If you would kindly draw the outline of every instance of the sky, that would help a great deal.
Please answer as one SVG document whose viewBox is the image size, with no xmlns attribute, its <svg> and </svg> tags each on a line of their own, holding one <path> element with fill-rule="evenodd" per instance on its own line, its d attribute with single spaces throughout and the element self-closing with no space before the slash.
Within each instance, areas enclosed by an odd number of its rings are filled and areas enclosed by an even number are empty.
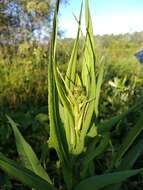
<svg viewBox="0 0 143 190">
<path fill-rule="evenodd" d="M 138 31 L 143 31 L 143 0 L 89 0 L 90 10 L 92 18 L 93 27 L 94 33 L 95 35 L 100 34 L 100 35 L 109 34 L 119 34 L 130 33 Z M 69 3 L 66 5 L 62 5 L 60 8 L 59 25 L 64 32 L 64 36 L 66 37 L 70 37 L 74 38 L 76 36 L 77 28 L 77 23 L 74 17 L 75 14 L 77 18 L 78 17 L 82 0 L 69 0 Z M 83 14 L 82 20 L 83 22 L 82 27 L 83 33 L 85 28 L 84 16 Z"/>
</svg>

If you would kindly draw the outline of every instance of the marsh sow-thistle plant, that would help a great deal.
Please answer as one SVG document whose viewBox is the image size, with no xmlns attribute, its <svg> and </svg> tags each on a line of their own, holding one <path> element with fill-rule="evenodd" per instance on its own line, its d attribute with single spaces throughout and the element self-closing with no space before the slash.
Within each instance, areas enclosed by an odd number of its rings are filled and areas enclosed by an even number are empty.
<svg viewBox="0 0 143 190">
<path fill-rule="evenodd" d="M 139 110 L 143 105 L 142 99 L 127 111 L 110 119 L 100 122 L 99 117 L 99 112 L 98 108 L 101 88 L 104 74 L 104 65 L 102 61 L 97 61 L 95 54 L 95 45 L 91 20 L 89 10 L 88 0 L 85 0 L 86 30 L 86 34 L 83 52 L 81 56 L 82 66 L 81 72 L 79 74 L 76 69 L 77 65 L 77 59 L 81 29 L 81 24 L 82 6 L 80 12 L 77 36 L 74 45 L 71 56 L 65 76 L 63 76 L 58 68 L 56 57 L 57 27 L 57 20 L 59 5 L 59 0 L 58 0 L 56 5 L 53 23 L 53 31 L 50 46 L 50 56 L 48 68 L 48 102 L 50 126 L 50 136 L 47 142 L 49 147 L 55 149 L 59 158 L 62 170 L 64 181 L 63 188 L 70 190 L 84 190 L 113 189 L 119 190 L 124 180 L 132 176 L 143 172 L 143 169 L 132 169 L 133 165 L 143 149 L 142 145 L 143 140 L 137 138 L 143 128 L 143 119 L 141 114 L 136 124 L 124 139 L 123 144 L 119 147 L 118 151 L 115 151 L 110 138 L 111 130 L 125 117 L 131 112 Z M 52 180 L 40 163 L 36 155 L 29 144 L 25 140 L 19 131 L 15 123 L 8 115 L 7 117 L 11 125 L 15 136 L 18 153 L 24 166 L 19 165 L 7 158 L 2 154 L 0 154 L 0 167 L 5 171 L 30 187 L 39 190 L 55 190 L 54 184 L 52 184 Z M 94 160 L 112 147 L 113 150 L 111 162 L 106 171 L 101 175 L 96 175 L 96 171 L 90 170 L 91 166 L 94 167 Z"/>
</svg>

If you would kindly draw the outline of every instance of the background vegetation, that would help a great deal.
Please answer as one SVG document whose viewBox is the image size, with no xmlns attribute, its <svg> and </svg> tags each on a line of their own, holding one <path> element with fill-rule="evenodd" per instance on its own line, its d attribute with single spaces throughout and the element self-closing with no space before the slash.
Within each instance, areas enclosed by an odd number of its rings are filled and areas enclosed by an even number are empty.
<svg viewBox="0 0 143 190">
<path fill-rule="evenodd" d="M 45 151 L 45 146 L 49 128 L 48 124 L 49 120 L 44 114 L 47 113 L 48 108 L 47 101 L 48 92 L 47 69 L 49 58 L 49 46 L 48 42 L 50 33 L 50 21 L 52 17 L 54 4 L 46 4 L 47 1 L 41 1 L 41 4 L 34 0 L 32 1 L 18 1 L 12 4 L 13 1 L 8 1 L 0 4 L 1 11 L 0 16 L 0 33 L 1 31 L 0 40 L 0 94 L 0 151 L 9 157 L 17 160 L 17 155 L 13 135 L 6 118 L 5 114 L 11 115 L 20 126 L 22 133 L 30 144 L 34 145 L 34 149 L 44 166 L 46 157 L 46 164 L 50 167 L 47 167 L 52 176 L 54 176 L 56 186 L 61 187 L 63 182 L 57 177 L 60 172 L 60 168 L 58 168 L 58 160 L 54 151 Z M 128 109 L 142 95 L 143 85 L 143 66 L 135 59 L 134 54 L 143 47 L 143 32 L 137 32 L 132 34 L 95 36 L 97 59 L 104 58 L 106 70 L 101 93 L 99 118 L 101 119 L 109 118 Z M 64 75 L 74 42 L 74 39 L 60 38 L 62 33 L 59 29 L 59 35 L 57 49 L 57 59 L 60 68 Z M 0 171 L 0 188 L 5 189 L 24 189 L 24 186 L 14 180 L 11 181 L 7 175 Z M 142 184 L 141 179 L 135 178 L 133 180 L 126 183 L 124 188 L 128 187 L 128 189 L 139 189 Z M 44 24 L 49 26 L 48 35 L 43 39 L 40 38 L 41 34 L 35 37 L 34 31 L 36 30 L 40 31 Z M 127 124 L 127 130 L 132 127 L 136 119 L 137 115 L 130 115 L 123 124 Z M 113 137 L 119 139 L 117 143 L 118 144 L 123 140 L 123 134 L 127 131 L 117 130 Z M 78 53 L 78 68 L 80 73 L 81 64 L 80 55 L 82 51 L 82 39 L 81 42 L 81 47 Z M 103 157 L 99 159 L 99 173 L 104 170 Z M 143 163 L 141 155 L 140 158 L 136 164 L 136 166 L 141 166 Z M 10 6 L 14 6 L 15 10 L 15 15 L 12 14 Z M 19 19 L 24 15 L 27 20 Z M 48 18 L 48 22 L 45 24 L 45 19 Z M 105 162 L 109 162 L 108 158 Z"/>
</svg>

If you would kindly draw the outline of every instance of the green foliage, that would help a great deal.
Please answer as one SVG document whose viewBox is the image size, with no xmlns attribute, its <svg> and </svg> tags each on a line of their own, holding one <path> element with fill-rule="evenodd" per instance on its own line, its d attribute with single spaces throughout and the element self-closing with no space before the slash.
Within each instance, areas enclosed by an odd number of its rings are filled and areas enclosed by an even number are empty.
<svg viewBox="0 0 143 190">
<path fill-rule="evenodd" d="M 31 170 L 41 177 L 42 178 L 50 183 L 51 183 L 50 179 L 48 175 L 45 171 L 40 164 L 40 163 L 37 158 L 36 155 L 29 144 L 25 141 L 23 137 L 20 133 L 16 126 L 16 123 L 13 122 L 10 117 L 7 116 L 8 119 L 10 124 L 11 124 L 15 137 L 17 148 L 20 158 L 23 163 L 25 167 Z"/>
<path fill-rule="evenodd" d="M 20 164 L 15 163 L 15 162 L 8 159 L 3 155 L 0 152 L 0 167 L 10 174 L 11 175 L 13 175 L 14 174 L 17 179 L 18 179 L 30 187 L 34 188 L 38 190 L 40 190 L 42 188 L 44 190 L 54 190 L 55 188 L 46 181 L 44 180 L 40 177 L 34 174 L 34 173 L 27 169 L 20 166 L 18 165 Z"/>
<path fill-rule="evenodd" d="M 43 127 L 39 129 L 37 137 L 39 137 L 42 131 L 47 132 L 46 143 L 42 145 L 41 160 L 35 153 L 32 148 L 20 132 L 16 123 L 9 116 L 8 119 L 14 133 L 18 153 L 23 167 L 15 162 L 8 159 L 2 154 L 0 154 L 0 168 L 16 178 L 28 186 L 35 189 L 56 189 L 54 186 L 58 189 L 62 186 L 62 188 L 70 190 L 85 189 L 114 189 L 119 190 L 126 179 L 135 175 L 142 173 L 143 169 L 134 169 L 135 164 L 142 152 L 142 138 L 141 138 L 143 122 L 142 115 L 143 102 L 142 97 L 133 104 L 134 100 L 141 94 L 141 87 L 142 82 L 141 75 L 141 68 L 134 59 L 132 63 L 132 68 L 136 68 L 136 76 L 131 77 L 132 72 L 129 65 L 123 69 L 122 62 L 119 57 L 121 50 L 119 48 L 113 57 L 113 62 L 109 63 L 109 57 L 101 56 L 104 52 L 99 52 L 98 47 L 101 41 L 96 44 L 93 34 L 92 24 L 89 9 L 88 0 L 85 0 L 86 32 L 86 38 L 82 39 L 83 47 L 82 52 L 78 52 L 81 46 L 81 32 L 80 28 L 82 11 L 82 5 L 78 22 L 79 23 L 77 35 L 71 53 L 67 67 L 64 72 L 61 69 L 58 58 L 60 57 L 57 48 L 57 22 L 59 6 L 60 1 L 57 1 L 53 22 L 53 31 L 50 46 L 48 70 L 48 114 L 39 113 L 35 118 Z M 47 94 L 43 96 L 42 93 L 47 90 L 47 80 L 45 80 L 47 66 L 45 62 L 45 56 L 46 52 L 40 46 L 36 49 L 35 45 L 24 42 L 19 45 L 18 50 L 21 57 L 13 58 L 11 66 L 7 61 L 7 67 L 4 66 L 5 62 L 5 58 L 1 60 L 1 67 L 5 69 L 2 76 L 5 80 L 8 87 L 8 92 L 14 94 L 14 105 L 18 106 L 17 99 L 22 94 L 21 102 L 27 98 L 31 101 L 38 103 L 37 96 L 47 98 Z M 123 46 L 122 35 L 118 39 L 114 40 L 110 47 L 107 38 L 103 43 L 110 56 L 114 51 L 117 44 L 116 40 Z M 34 120 L 30 113 L 16 115 L 22 126 L 25 122 L 30 123 L 30 128 Z M 50 150 L 56 151 L 54 161 L 50 157 Z M 49 165 L 54 168 L 50 174 L 49 170 Z M 30 12 L 32 7 L 35 9 L 34 5 L 28 6 Z M 20 74 L 20 78 L 15 78 L 16 73 Z M 127 117 L 133 115 L 132 121 Z M 3 95 L 5 98 L 5 92 L 2 88 Z M 68 56 L 62 61 L 65 63 Z M 2 127 L 2 136 L 5 132 Z M 12 102 L 10 95 L 9 102 Z M 120 71 L 123 70 L 123 75 Z M 33 82 L 34 78 L 36 82 Z M 49 132 L 48 124 L 50 128 Z"/>
<path fill-rule="evenodd" d="M 143 169 L 140 169 L 136 170 L 129 170 L 121 172 L 114 173 L 101 175 L 101 176 L 92 177 L 83 181 L 80 182 L 75 189 L 76 190 L 86 190 L 90 188 L 92 190 L 96 190 L 101 189 L 111 184 L 117 183 L 117 184 L 126 179 L 129 177 L 133 176 L 143 171 Z"/>
<path fill-rule="evenodd" d="M 1 75 L 0 90 L 1 93 L 0 98 L 0 102 L 1 106 L 7 106 L 13 108 L 11 109 L 15 109 L 25 102 L 29 103 L 32 102 L 36 105 L 42 98 L 44 102 L 46 102 L 47 92 L 47 82 L 46 78 L 47 72 L 47 64 L 45 60 L 45 57 L 47 57 L 45 50 L 42 50 L 42 47 L 37 48 L 33 46 L 33 51 L 31 55 L 28 53 L 31 53 L 29 49 L 27 49 L 27 44 L 29 48 L 29 46 L 26 42 L 26 50 L 25 48 L 25 44 L 23 44 L 19 48 L 19 56 L 18 54 L 11 58 L 11 63 L 9 63 L 9 58 L 6 57 L 0 60 L 0 71 Z"/>
</svg>

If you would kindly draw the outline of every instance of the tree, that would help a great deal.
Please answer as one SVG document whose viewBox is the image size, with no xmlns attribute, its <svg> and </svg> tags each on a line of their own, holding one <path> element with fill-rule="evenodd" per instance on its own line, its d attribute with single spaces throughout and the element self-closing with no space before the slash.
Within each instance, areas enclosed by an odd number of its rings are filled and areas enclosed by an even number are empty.
<svg viewBox="0 0 143 190">
<path fill-rule="evenodd" d="M 20 41 L 31 40 L 45 41 L 48 40 L 49 35 L 50 31 L 50 23 L 53 11 L 53 9 L 55 5 L 55 0 L 28 0 L 30 1 L 24 0 L 2 0 L 0 3 L 0 37 L 1 43 L 10 43 L 15 44 Z M 64 0 L 61 2 L 66 3 L 67 1 L 68 0 Z"/>
</svg>

